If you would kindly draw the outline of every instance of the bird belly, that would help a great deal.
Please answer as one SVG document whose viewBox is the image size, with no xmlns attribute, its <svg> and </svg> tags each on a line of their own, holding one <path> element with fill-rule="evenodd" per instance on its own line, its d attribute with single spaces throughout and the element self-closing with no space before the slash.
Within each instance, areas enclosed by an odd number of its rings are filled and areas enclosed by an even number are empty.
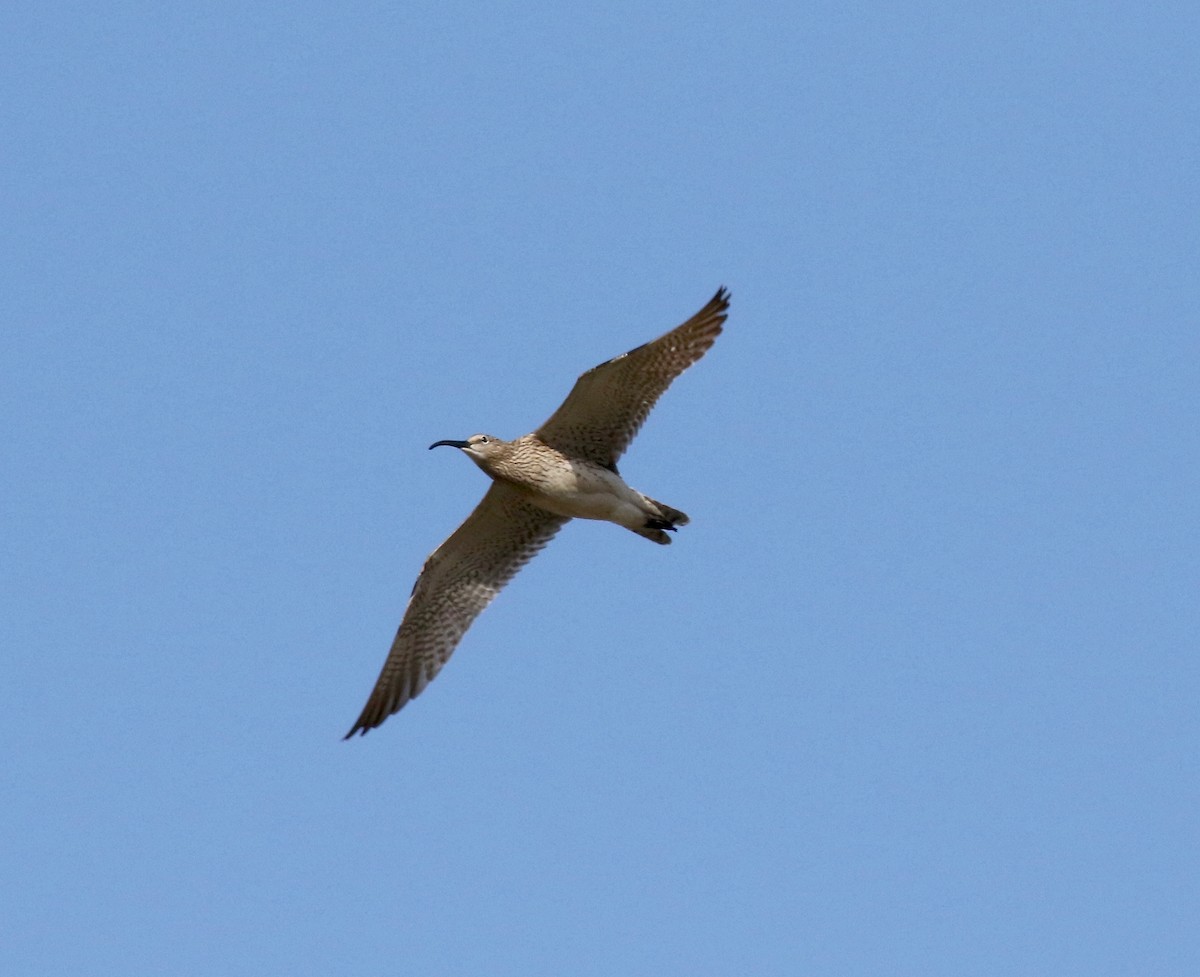
<svg viewBox="0 0 1200 977">
<path fill-rule="evenodd" d="M 597 466 L 582 466 L 573 464 L 554 473 L 554 477 L 539 479 L 536 486 L 521 486 L 536 505 L 558 515 L 574 518 L 608 521 L 630 528 L 642 527 L 649 516 L 641 495 L 624 483 L 617 475 Z"/>
</svg>

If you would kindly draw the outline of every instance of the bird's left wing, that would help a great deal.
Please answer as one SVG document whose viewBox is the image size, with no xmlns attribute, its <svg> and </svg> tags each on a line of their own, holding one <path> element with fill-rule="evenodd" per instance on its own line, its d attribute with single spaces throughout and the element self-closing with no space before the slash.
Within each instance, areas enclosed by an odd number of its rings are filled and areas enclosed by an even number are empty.
<svg viewBox="0 0 1200 977">
<path fill-rule="evenodd" d="M 729 304 L 729 293 L 723 286 L 702 309 L 686 322 L 655 340 L 614 358 L 582 374 L 563 403 L 535 433 L 545 443 L 567 455 L 582 457 L 611 469 L 638 431 L 659 398 L 680 374 L 704 355 L 721 332 Z"/>
<path fill-rule="evenodd" d="M 346 738 L 376 727 L 417 696 L 441 669 L 473 621 L 523 565 L 550 541 L 567 519 L 548 512 L 527 501 L 516 489 L 496 481 L 466 521 L 428 557 L 416 582 L 400 626 L 376 684 L 362 712 Z"/>
</svg>

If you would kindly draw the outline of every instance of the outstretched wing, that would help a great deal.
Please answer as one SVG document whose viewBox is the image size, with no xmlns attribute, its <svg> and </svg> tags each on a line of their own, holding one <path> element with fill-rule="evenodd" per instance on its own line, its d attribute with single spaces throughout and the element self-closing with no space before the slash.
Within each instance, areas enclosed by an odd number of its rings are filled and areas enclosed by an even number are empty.
<svg viewBox="0 0 1200 977">
<path fill-rule="evenodd" d="M 464 523 L 428 557 L 415 584 L 401 624 L 375 686 L 363 710 L 346 738 L 376 727 L 420 693 L 442 668 L 473 621 L 524 564 L 547 544 L 568 519 L 535 507 L 509 486 L 496 481 Z"/>
<path fill-rule="evenodd" d="M 721 332 L 729 302 L 729 292 L 722 286 L 708 304 L 688 321 L 657 339 L 608 361 L 582 374 L 564 402 L 535 433 L 542 441 L 569 456 L 579 456 L 611 469 L 639 430 L 656 402 L 677 376 L 703 356 Z"/>
</svg>

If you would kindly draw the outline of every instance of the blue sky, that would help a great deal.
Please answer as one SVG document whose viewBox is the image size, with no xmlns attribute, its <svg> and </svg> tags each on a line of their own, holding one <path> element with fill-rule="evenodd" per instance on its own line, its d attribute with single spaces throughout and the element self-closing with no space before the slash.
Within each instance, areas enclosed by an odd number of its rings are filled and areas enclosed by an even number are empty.
<svg viewBox="0 0 1200 977">
<path fill-rule="evenodd" d="M 1200 971 L 1198 835 L 1200 268 L 1197 9 L 1192 3 L 776 4 L 7 4 L 0 16 L 3 355 L 0 537 L 7 678 L 0 686 L 7 802 L 0 807 L 0 972 L 10 974 L 831 975 L 1193 975 Z M 724 283 L 734 295 L 726 334 L 664 399 L 621 466 L 630 483 L 693 517 L 669 549 L 604 524 L 572 523 L 484 614 L 426 694 L 366 738 L 341 742 L 375 679 L 420 563 L 483 495 L 484 477 L 462 458 L 425 450 L 436 439 L 525 434 L 552 412 L 579 372 L 677 325 Z"/>
</svg>

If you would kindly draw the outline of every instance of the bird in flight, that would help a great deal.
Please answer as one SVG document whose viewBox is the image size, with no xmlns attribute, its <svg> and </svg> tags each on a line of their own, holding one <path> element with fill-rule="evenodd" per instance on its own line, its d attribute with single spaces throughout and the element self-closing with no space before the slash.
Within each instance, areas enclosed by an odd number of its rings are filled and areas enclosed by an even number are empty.
<svg viewBox="0 0 1200 977">
<path fill-rule="evenodd" d="M 669 533 L 689 522 L 687 514 L 646 496 L 624 483 L 616 465 L 661 395 L 680 374 L 705 354 L 722 330 L 729 303 L 729 292 L 722 287 L 696 315 L 666 334 L 583 373 L 561 406 L 534 432 L 508 442 L 484 433 L 462 440 L 441 440 L 429 447 L 456 447 L 492 479 L 492 485 L 466 521 L 427 558 L 414 586 L 395 639 L 363 711 L 345 738 L 374 729 L 421 692 L 442 668 L 473 621 L 509 581 L 572 517 L 612 522 L 659 544 L 669 544 Z"/>
</svg>

